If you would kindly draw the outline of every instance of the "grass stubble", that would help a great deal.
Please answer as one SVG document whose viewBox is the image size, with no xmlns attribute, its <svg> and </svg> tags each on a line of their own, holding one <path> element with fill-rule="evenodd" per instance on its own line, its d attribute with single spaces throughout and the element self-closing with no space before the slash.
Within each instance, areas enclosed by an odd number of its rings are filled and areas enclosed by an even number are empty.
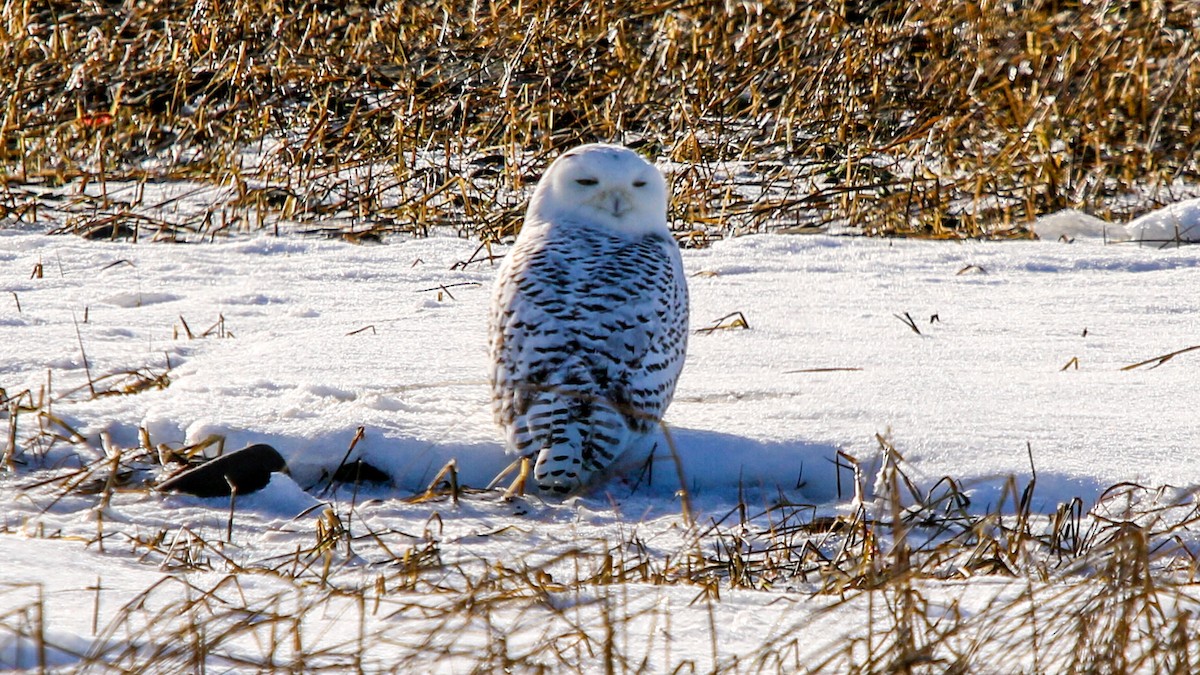
<svg viewBox="0 0 1200 675">
<path fill-rule="evenodd" d="M 836 226 L 873 234 L 943 238 L 1030 236 L 1025 226 L 1037 216 L 1070 206 L 1116 221 L 1183 196 L 1198 177 L 1200 78 L 1196 3 L 811 3 L 714 7 L 699 3 L 525 3 L 360 2 L 335 10 L 325 3 L 248 0 L 128 3 L 5 1 L 0 6 L 0 227 L 53 224 L 56 230 L 104 240 L 195 241 L 260 230 L 318 234 L 363 243 L 446 228 L 482 240 L 473 262 L 492 260 L 491 245 L 516 231 L 528 189 L 553 155 L 576 142 L 615 139 L 663 160 L 672 184 L 671 220 L 684 246 L 754 231 L 804 232 Z M 913 483 L 897 450 L 879 438 L 884 463 L 872 494 L 848 455 L 834 465 L 855 474 L 857 501 L 834 515 L 813 505 L 742 499 L 722 516 L 682 520 L 673 544 L 649 543 L 632 524 L 616 539 L 559 541 L 548 556 L 496 560 L 448 550 L 443 513 L 494 508 L 489 494 L 456 485 L 416 495 L 430 514 L 422 533 L 394 532 L 363 502 L 334 493 L 310 522 L 310 542 L 285 556 L 253 557 L 233 499 L 222 528 L 130 531 L 105 516 L 115 494 L 140 490 L 162 468 L 192 461 L 221 438 L 184 448 L 154 445 L 145 429 L 138 448 L 94 447 L 53 410 L 56 401 L 136 393 L 170 385 L 169 365 L 89 377 L 85 388 L 0 391 L 6 425 L 1 462 L 45 513 L 82 494 L 95 501 L 89 546 L 171 572 L 93 629 L 93 646 L 67 661 L 83 672 L 204 672 L 208 667 L 350 672 L 454 664 L 466 670 L 896 672 L 1190 672 L 1197 667 L 1193 491 L 1118 484 L 1088 508 L 1078 499 L 1045 513 L 1035 510 L 1036 472 L 1024 486 L 1012 479 L 999 505 L 971 505 L 969 488 L 948 477 L 929 487 Z M 721 599 L 744 591 L 817 604 L 734 655 L 719 649 Z M 0 630 L 28 647 L 41 670 L 71 650 L 47 633 L 41 588 L 0 587 Z M 683 590 L 708 612 L 710 655 L 681 652 L 669 602 L 645 604 L 644 585 Z M 843 619 L 856 610 L 863 629 L 814 647 L 808 627 Z M 952 589 L 979 577 L 1002 588 L 982 606 L 960 604 Z M 32 518 L 3 528 L 46 539 L 65 536 Z M 37 471 L 64 448 L 79 449 L 77 466 Z M 358 627 L 329 634 L 316 616 Z M 1191 348 L 1129 366 L 1159 365 Z M 104 579 L 96 580 L 94 616 L 99 616 Z"/>
<path fill-rule="evenodd" d="M 423 236 L 436 227 L 493 242 L 518 229 L 525 196 L 548 160 L 569 145 L 596 140 L 623 142 L 665 162 L 674 196 L 670 218 L 684 245 L 700 246 L 725 235 L 769 230 L 801 233 L 834 226 L 864 233 L 946 238 L 1031 236 L 1026 227 L 1036 216 L 1072 207 L 1117 221 L 1194 193 L 1200 137 L 1200 60 L 1196 59 L 1200 8 L 1195 2 L 984 2 L 653 3 L 630 0 L 508 3 L 386 2 L 327 3 L 232 0 L 67 3 L 7 0 L 0 11 L 0 162 L 2 223 L 52 223 L 56 230 L 97 238 L 190 242 L 245 231 L 298 231 L 369 243 L 394 234 Z"/>
</svg>

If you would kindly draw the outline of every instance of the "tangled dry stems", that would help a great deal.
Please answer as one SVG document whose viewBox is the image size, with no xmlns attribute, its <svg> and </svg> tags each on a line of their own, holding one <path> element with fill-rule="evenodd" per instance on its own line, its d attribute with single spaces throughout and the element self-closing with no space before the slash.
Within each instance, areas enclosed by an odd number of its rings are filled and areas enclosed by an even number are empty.
<svg viewBox="0 0 1200 675">
<path fill-rule="evenodd" d="M 1176 197 L 1198 178 L 1200 60 L 1196 59 L 1200 6 L 1194 2 L 1009 2 L 652 3 L 629 0 L 554 2 L 359 2 L 348 4 L 254 0 L 61 3 L 8 0 L 0 7 L 0 98 L 8 102 L 0 129 L 6 219 L 29 222 L 48 209 L 67 209 L 66 229 L 100 237 L 186 237 L 299 223 L 300 229 L 362 240 L 445 225 L 486 240 L 517 228 L 523 192 L 553 153 L 580 141 L 615 140 L 672 161 L 675 226 L 704 236 L 840 224 L 866 232 L 934 237 L 1029 236 L 1022 227 L 1037 215 L 1072 206 L 1118 220 Z M 109 198 L 103 186 L 116 180 L 142 184 L 183 179 L 228 188 L 214 207 L 181 217 L 131 191 Z M 70 182 L 85 203 L 63 206 L 38 188 Z"/>
</svg>

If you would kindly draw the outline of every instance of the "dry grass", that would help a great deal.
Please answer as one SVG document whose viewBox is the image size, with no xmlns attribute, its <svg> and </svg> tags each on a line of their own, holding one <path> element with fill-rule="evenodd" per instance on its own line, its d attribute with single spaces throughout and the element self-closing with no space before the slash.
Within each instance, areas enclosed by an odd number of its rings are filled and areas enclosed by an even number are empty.
<svg viewBox="0 0 1200 675">
<path fill-rule="evenodd" d="M 255 555 L 255 519 L 231 501 L 228 526 L 204 529 L 174 524 L 158 529 L 107 518 L 107 506 L 117 493 L 143 492 L 164 466 L 186 461 L 201 448 L 169 448 L 143 432 L 141 447 L 91 449 L 59 421 L 7 454 L 21 476 L 64 444 L 76 449 L 79 467 L 34 472 L 21 491 L 47 515 L 80 498 L 93 505 L 90 534 L 41 530 L 32 517 L 19 527 L 28 536 L 81 538 L 98 553 L 129 558 L 172 575 L 147 588 L 95 628 L 92 646 L 81 655 L 45 622 L 45 599 L 26 586 L 0 587 L 9 609 L 0 614 L 0 635 L 23 641 L 27 663 L 65 663 L 85 672 L 188 672 L 217 667 L 352 672 L 456 667 L 465 670 L 666 671 L 858 673 L 993 672 L 999 662 L 1005 672 L 1189 672 L 1200 659 L 1194 636 L 1200 611 L 1194 544 L 1200 529 L 1200 502 L 1193 491 L 1123 484 L 1111 487 L 1090 508 L 1077 498 L 1048 513 L 1036 511 L 1037 473 L 1025 485 L 1011 478 L 998 504 L 975 505 L 967 488 L 949 477 L 921 486 L 907 474 L 905 460 L 880 436 L 883 464 L 877 479 L 843 455 L 836 470 L 853 469 L 857 494 L 878 493 L 837 515 L 811 504 L 741 499 L 722 514 L 674 520 L 669 541 L 643 522 L 594 540 L 543 522 L 527 553 L 512 555 L 529 536 L 518 521 L 468 539 L 509 536 L 512 544 L 481 556 L 447 528 L 450 518 L 499 517 L 499 494 L 456 484 L 443 491 L 437 481 L 410 506 L 359 503 L 358 490 L 339 490 L 313 516 L 296 520 L 294 549 Z M 722 600 L 753 591 L 807 607 L 755 643 L 723 644 Z M 697 654 L 670 647 L 677 639 L 696 644 L 695 626 L 676 636 L 671 622 L 707 607 L 711 653 Z M 48 417 L 49 401 L 23 393 L 5 401 L 13 421 Z M 417 508 L 429 515 L 417 533 L 395 529 L 397 522 L 392 511 Z M 858 621 L 830 645 L 812 639 L 845 621 L 846 611 Z M 104 579 L 98 579 L 94 612 L 99 615 Z M 973 602 L 966 590 L 991 587 Z"/>
<path fill-rule="evenodd" d="M 25 223 L 58 212 L 66 229 L 98 237 L 192 238 L 281 225 L 361 241 L 441 226 L 489 239 L 517 227 L 522 196 L 550 155 L 580 141 L 617 140 L 673 162 L 674 223 L 696 243 L 721 234 L 842 224 L 873 233 L 935 237 L 1026 236 L 1021 226 L 1037 215 L 1072 206 L 1118 219 L 1173 199 L 1197 177 L 1200 3 L 1018 2 L 862 2 L 735 4 L 611 1 L 493 3 L 359 2 L 339 8 L 328 3 L 237 0 L 66 3 L 11 0 L 0 5 L 0 100 L 7 101 L 0 128 L 5 220 Z M 181 214 L 133 186 L 185 180 L 226 190 L 212 208 Z M 68 205 L 46 196 L 44 187 L 68 184 L 78 196 Z"/>
</svg>

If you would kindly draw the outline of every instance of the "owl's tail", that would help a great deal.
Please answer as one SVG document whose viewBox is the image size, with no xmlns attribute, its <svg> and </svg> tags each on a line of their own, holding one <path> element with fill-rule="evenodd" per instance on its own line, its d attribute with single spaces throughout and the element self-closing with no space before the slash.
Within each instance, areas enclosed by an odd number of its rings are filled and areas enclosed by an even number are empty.
<svg viewBox="0 0 1200 675">
<path fill-rule="evenodd" d="M 535 454 L 534 477 L 540 489 L 553 494 L 565 496 L 586 484 L 595 474 L 604 470 L 628 447 L 634 435 L 624 414 L 608 401 L 558 392 L 554 395 L 539 397 L 528 409 L 524 417 L 531 437 L 526 452 Z"/>
</svg>

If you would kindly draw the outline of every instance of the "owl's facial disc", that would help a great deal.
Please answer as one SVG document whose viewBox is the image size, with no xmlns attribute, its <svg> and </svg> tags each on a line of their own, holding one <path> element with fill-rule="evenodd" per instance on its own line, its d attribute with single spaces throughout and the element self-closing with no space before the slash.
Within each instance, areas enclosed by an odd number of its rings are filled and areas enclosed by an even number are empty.
<svg viewBox="0 0 1200 675">
<path fill-rule="evenodd" d="M 602 214 L 619 220 L 632 213 L 636 214 L 641 211 L 651 212 L 650 204 L 663 198 L 655 195 L 650 183 L 650 172 L 657 174 L 657 170 L 639 158 L 634 162 L 623 156 L 610 157 L 599 153 L 593 153 L 599 156 L 589 163 L 578 161 L 566 167 L 569 189 L 581 205 L 594 209 Z"/>
<path fill-rule="evenodd" d="M 666 214 L 667 198 L 665 180 L 656 167 L 632 151 L 623 147 L 592 143 L 566 153 L 553 163 L 540 182 L 531 202 L 529 212 L 533 219 L 545 222 L 580 222 L 609 227 L 628 234 L 642 234 L 667 231 Z"/>
</svg>

